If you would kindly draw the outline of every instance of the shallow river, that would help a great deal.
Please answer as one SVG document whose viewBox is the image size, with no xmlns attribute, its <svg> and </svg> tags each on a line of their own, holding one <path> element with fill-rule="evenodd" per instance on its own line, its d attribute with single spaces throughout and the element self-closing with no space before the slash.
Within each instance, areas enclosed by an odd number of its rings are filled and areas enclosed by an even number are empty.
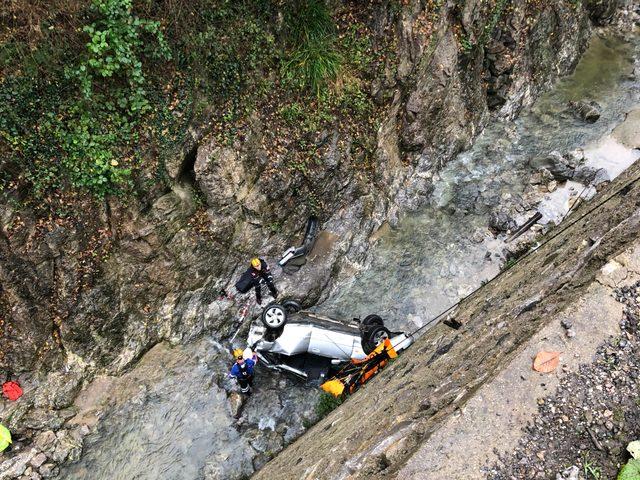
<svg viewBox="0 0 640 480">
<path fill-rule="evenodd" d="M 429 207 L 402 220 L 397 229 L 385 232 L 372 252 L 369 268 L 341 287 L 317 310 L 335 315 L 350 317 L 372 313 L 381 313 L 394 328 L 417 327 L 500 271 L 503 240 L 490 235 L 487 228 L 490 213 L 525 193 L 532 173 L 527 164 L 530 159 L 556 150 L 562 153 L 582 147 L 588 164 L 605 167 L 612 176 L 640 156 L 640 151 L 630 148 L 629 132 L 612 132 L 640 102 L 640 86 L 633 72 L 639 58 L 637 47 L 609 39 L 595 39 L 573 76 L 562 81 L 515 122 L 496 123 L 487 128 L 471 150 L 460 155 L 442 171 Z M 106 409 L 95 433 L 88 437 L 81 461 L 62 472 L 62 478 L 95 480 L 146 479 L 244 478 L 304 430 L 315 418 L 313 410 L 319 392 L 289 379 L 261 372 L 257 379 L 258 392 L 246 404 L 240 421 L 233 419 L 226 391 L 232 386 L 224 377 L 228 355 L 220 345 L 205 339 L 188 346 L 172 348 L 162 345 L 154 348 L 132 372 L 108 385 L 106 390 L 126 392 L 116 409 Z M 558 222 L 568 209 L 568 199 L 583 187 L 572 184 L 560 185 L 538 208 L 544 213 L 543 222 Z M 593 125 L 577 119 L 565 110 L 569 100 L 594 100 L 601 106 L 601 118 Z M 519 222 L 525 221 L 527 212 L 523 210 Z"/>
<path fill-rule="evenodd" d="M 347 285 L 340 286 L 336 293 L 318 309 L 339 316 L 357 316 L 378 313 L 396 328 L 413 328 L 421 325 L 497 274 L 502 263 L 503 238 L 490 235 L 487 228 L 490 213 L 502 204 L 521 198 L 533 173 L 527 161 L 553 151 L 564 153 L 580 148 L 584 151 L 585 165 L 606 168 L 610 178 L 618 174 L 640 157 L 640 152 L 623 144 L 609 133 L 624 120 L 627 113 L 639 107 L 640 85 L 633 73 L 638 56 L 638 47 L 622 43 L 618 40 L 594 38 L 588 50 L 572 76 L 564 79 L 514 122 L 494 123 L 479 136 L 472 149 L 461 154 L 442 171 L 429 207 L 404 219 L 396 229 L 385 234 L 371 255 L 371 266 Z M 568 210 L 570 193 L 582 194 L 583 186 L 574 182 L 567 182 L 548 195 L 537 208 L 543 215 L 542 223 L 558 223 Z M 577 100 L 597 101 L 601 108 L 601 117 L 593 125 L 578 119 L 567 111 L 567 102 Z M 529 216 L 522 215 L 516 218 L 521 225 Z"/>
</svg>

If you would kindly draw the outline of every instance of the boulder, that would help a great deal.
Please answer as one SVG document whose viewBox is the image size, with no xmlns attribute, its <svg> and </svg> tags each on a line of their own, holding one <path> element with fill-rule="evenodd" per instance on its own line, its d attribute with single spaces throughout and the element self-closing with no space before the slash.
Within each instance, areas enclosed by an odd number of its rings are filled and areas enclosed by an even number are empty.
<svg viewBox="0 0 640 480">
<path fill-rule="evenodd" d="M 517 225 L 514 219 L 507 213 L 503 211 L 498 211 L 492 213 L 489 219 L 489 228 L 495 232 L 506 232 L 515 229 Z"/>
<path fill-rule="evenodd" d="M 601 114 L 600 112 L 601 108 L 599 104 L 594 101 L 573 101 L 568 103 L 569 110 L 575 117 L 580 119 L 588 123 L 595 123 L 599 119 Z"/>
<path fill-rule="evenodd" d="M 53 453 L 52 459 L 59 464 L 67 460 L 74 462 L 80 458 L 82 447 L 80 443 L 73 438 L 69 431 L 63 430 L 57 433 L 58 442 Z"/>
<path fill-rule="evenodd" d="M 453 200 L 455 208 L 464 211 L 476 211 L 479 203 L 478 201 L 480 196 L 480 187 L 477 182 L 465 182 L 454 186 Z"/>
<path fill-rule="evenodd" d="M 576 466 L 572 466 L 559 473 L 556 476 L 556 480 L 580 480 L 580 469 Z"/>
<path fill-rule="evenodd" d="M 43 453 L 41 452 L 37 454 L 30 460 L 30 465 L 35 468 L 37 469 L 38 468 L 46 462 L 47 458 L 47 456 Z"/>
<path fill-rule="evenodd" d="M 35 407 L 51 407 L 58 410 L 70 406 L 81 388 L 82 376 L 79 372 L 53 372 L 48 375 L 46 383 L 40 388 L 36 394 L 34 403 Z"/>
<path fill-rule="evenodd" d="M 34 408 L 28 412 L 23 421 L 22 425 L 27 428 L 37 430 L 57 430 L 63 425 L 67 418 L 63 418 L 59 411 L 53 411 L 47 408 Z"/>
<path fill-rule="evenodd" d="M 28 476 L 29 480 L 41 480 L 42 476 L 36 471 L 32 471 Z"/>
<path fill-rule="evenodd" d="M 534 158 L 529 161 L 529 165 L 536 170 L 547 170 L 553 177 L 556 181 L 564 181 L 573 178 L 575 170 L 577 166 L 573 158 L 566 158 L 557 151 L 553 151 L 546 155 Z"/>
<path fill-rule="evenodd" d="M 268 429 L 251 429 L 247 434 L 247 436 L 250 444 L 257 452 L 274 454 L 282 450 L 284 445 L 282 436 L 274 430 Z"/>
<path fill-rule="evenodd" d="M 228 398 L 229 403 L 231 411 L 231 415 L 235 418 L 239 418 L 241 413 L 243 404 L 243 400 L 242 395 L 236 392 L 230 392 Z"/>
<path fill-rule="evenodd" d="M 0 479 L 12 479 L 20 477 L 25 472 L 28 467 L 29 463 L 37 453 L 37 449 L 30 449 L 30 450 L 22 452 L 5 461 L 0 464 Z"/>
<path fill-rule="evenodd" d="M 577 181 L 585 185 L 597 185 L 606 181 L 609 181 L 610 179 L 609 175 L 605 168 L 601 168 L 597 169 L 592 167 L 587 166 L 583 166 L 576 169 L 574 173 L 573 180 Z"/>
<path fill-rule="evenodd" d="M 39 471 L 38 471 L 41 477 L 44 478 L 51 478 L 56 477 L 59 473 L 59 467 L 52 463 L 46 463 L 40 467 Z"/>
<path fill-rule="evenodd" d="M 54 443 L 56 440 L 56 436 L 54 432 L 50 430 L 41 433 L 35 437 L 35 441 L 34 443 L 37 448 L 43 451 L 46 451 L 53 447 Z"/>
</svg>

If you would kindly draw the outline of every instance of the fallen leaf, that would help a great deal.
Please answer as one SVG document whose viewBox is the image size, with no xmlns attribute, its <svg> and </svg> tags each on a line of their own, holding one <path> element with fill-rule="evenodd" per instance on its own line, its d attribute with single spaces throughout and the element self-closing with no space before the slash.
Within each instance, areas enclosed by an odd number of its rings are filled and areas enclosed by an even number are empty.
<svg viewBox="0 0 640 480">
<path fill-rule="evenodd" d="M 631 455 L 634 459 L 640 460 L 640 440 L 635 440 L 637 441 L 633 441 L 628 444 L 627 449 Z"/>
<path fill-rule="evenodd" d="M 559 363 L 560 352 L 552 352 L 540 351 L 536 356 L 534 360 L 533 367 L 534 370 L 543 373 L 548 373 L 554 371 L 557 367 Z"/>
</svg>

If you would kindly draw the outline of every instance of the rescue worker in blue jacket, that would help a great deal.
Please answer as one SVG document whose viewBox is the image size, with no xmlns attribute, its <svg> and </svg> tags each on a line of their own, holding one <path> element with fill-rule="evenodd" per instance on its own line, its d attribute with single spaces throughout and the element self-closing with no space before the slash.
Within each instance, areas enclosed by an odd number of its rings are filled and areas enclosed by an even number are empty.
<svg viewBox="0 0 640 480">
<path fill-rule="evenodd" d="M 254 353 L 253 358 L 244 359 L 242 353 L 236 357 L 236 361 L 230 370 L 229 377 L 234 378 L 238 381 L 242 393 L 246 394 L 250 394 L 254 376 L 254 368 L 257 360 L 257 356 Z"/>
<path fill-rule="evenodd" d="M 273 278 L 268 265 L 264 259 L 255 257 L 251 261 L 249 271 L 254 281 L 254 285 L 256 296 L 256 302 L 260 305 L 262 301 L 261 288 L 260 281 L 264 281 L 269 289 L 271 295 L 275 300 L 279 294 L 273 282 Z"/>
</svg>

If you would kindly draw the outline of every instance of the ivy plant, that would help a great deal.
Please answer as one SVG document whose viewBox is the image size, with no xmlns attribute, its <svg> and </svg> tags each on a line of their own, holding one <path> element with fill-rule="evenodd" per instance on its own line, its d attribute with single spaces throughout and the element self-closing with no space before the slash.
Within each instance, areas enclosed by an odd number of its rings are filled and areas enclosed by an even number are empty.
<svg viewBox="0 0 640 480">
<path fill-rule="evenodd" d="M 140 54 L 144 53 L 169 60 L 171 53 L 158 22 L 139 18 L 132 13 L 132 0 L 95 0 L 92 5 L 97 14 L 96 20 L 82 29 L 89 35 L 90 40 L 87 44 L 88 56 L 74 71 L 80 82 L 82 92 L 86 98 L 91 98 L 96 79 L 119 78 L 124 82 L 124 89 L 115 88 L 117 105 L 132 114 L 143 112 L 149 107 L 144 86 L 145 78 Z M 157 43 L 145 43 L 145 34 L 150 35 Z"/>
</svg>

